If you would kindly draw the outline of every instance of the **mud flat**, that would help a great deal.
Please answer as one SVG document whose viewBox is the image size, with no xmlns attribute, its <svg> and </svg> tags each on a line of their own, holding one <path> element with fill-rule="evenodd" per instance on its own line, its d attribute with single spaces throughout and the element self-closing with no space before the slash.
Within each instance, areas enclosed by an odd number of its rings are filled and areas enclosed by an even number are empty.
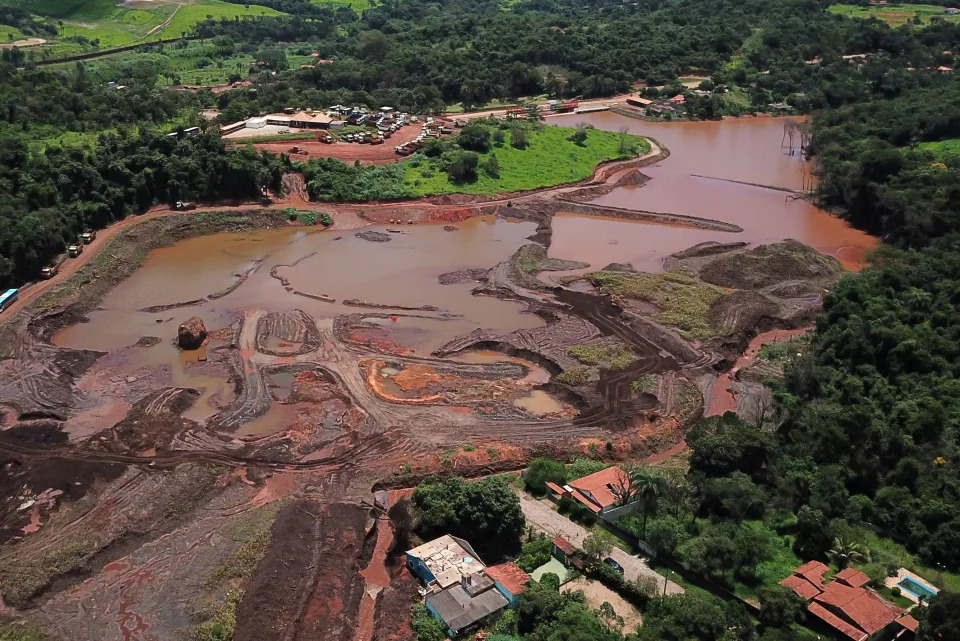
<svg viewBox="0 0 960 641">
<path fill-rule="evenodd" d="M 422 477 L 446 470 L 471 476 L 518 468 L 536 454 L 636 459 L 671 449 L 706 408 L 705 384 L 728 371 L 760 331 L 791 332 L 809 325 L 825 292 L 842 275 L 841 262 L 801 242 L 753 234 L 750 220 L 709 211 L 596 204 L 630 188 L 643 195 L 663 181 L 655 169 L 612 165 L 588 184 L 485 202 L 424 202 L 376 208 L 356 220 L 374 221 L 404 208 L 439 224 L 416 224 L 384 243 L 289 224 L 281 213 L 229 211 L 156 218 L 122 231 L 86 266 L 0 327 L 5 360 L 0 365 L 0 467 L 0 591 L 6 604 L 57 637 L 113 640 L 186 636 L 236 618 L 235 639 L 350 637 L 356 629 L 404 633 L 412 586 L 384 566 L 382 536 L 371 517 L 371 485 L 408 487 Z M 206 344 L 195 352 L 179 352 L 173 341 L 179 322 L 198 315 L 209 330 Z M 362 233 L 385 234 L 386 227 L 370 223 Z M 759 189 L 715 180 L 729 189 Z M 441 225 L 456 220 L 456 234 Z"/>
</svg>

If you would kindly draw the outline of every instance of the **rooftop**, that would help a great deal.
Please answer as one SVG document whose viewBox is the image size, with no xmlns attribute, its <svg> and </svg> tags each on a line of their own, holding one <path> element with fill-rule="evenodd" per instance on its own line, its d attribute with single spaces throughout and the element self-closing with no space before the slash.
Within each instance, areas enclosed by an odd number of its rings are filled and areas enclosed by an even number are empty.
<svg viewBox="0 0 960 641">
<path fill-rule="evenodd" d="M 441 588 L 445 588 L 459 582 L 461 578 L 475 573 L 486 568 L 467 542 L 450 535 L 445 535 L 407 551 L 408 555 L 419 559 L 433 574 Z"/>
<path fill-rule="evenodd" d="M 589 500 L 580 500 L 595 512 L 599 512 L 601 508 L 605 508 L 614 504 L 617 500 L 613 492 L 613 488 L 622 488 L 625 474 L 619 467 L 613 466 L 567 483 L 581 494 L 586 496 Z"/>
<path fill-rule="evenodd" d="M 869 577 L 863 572 L 854 568 L 847 568 L 835 574 L 835 579 L 855 588 L 863 587 L 865 585 L 870 581 Z"/>
<path fill-rule="evenodd" d="M 557 536 L 552 541 L 555 546 L 566 554 L 569 555 L 574 553 L 575 547 L 571 543 L 561 536 Z"/>
<path fill-rule="evenodd" d="M 511 562 L 487 568 L 486 572 L 488 576 L 504 587 L 508 591 L 515 596 L 524 592 L 529 581 L 530 577 L 527 573 Z"/>
<path fill-rule="evenodd" d="M 801 576 L 809 581 L 818 587 L 823 584 L 823 574 L 829 571 L 829 567 L 819 561 L 811 561 L 801 566 L 794 571 L 794 574 Z"/>
<path fill-rule="evenodd" d="M 457 583 L 439 592 L 433 593 L 427 597 L 426 602 L 446 624 L 454 634 L 489 615 L 502 609 L 508 605 L 507 599 L 496 589 L 490 589 L 471 595 L 461 584 Z"/>
<path fill-rule="evenodd" d="M 854 641 L 863 641 L 867 639 L 868 635 L 834 614 L 818 603 L 812 603 L 808 605 L 808 612 L 816 616 L 831 627 L 839 631 Z"/>
<path fill-rule="evenodd" d="M 781 581 L 780 584 L 793 589 L 796 594 L 807 601 L 811 601 L 813 598 L 821 593 L 821 589 L 802 577 L 795 574 Z"/>
</svg>

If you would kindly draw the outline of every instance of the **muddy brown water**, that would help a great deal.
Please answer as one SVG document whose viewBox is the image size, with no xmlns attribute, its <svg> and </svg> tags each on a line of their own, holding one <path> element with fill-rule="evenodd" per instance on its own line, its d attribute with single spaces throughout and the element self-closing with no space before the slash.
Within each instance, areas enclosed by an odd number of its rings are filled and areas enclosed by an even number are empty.
<svg viewBox="0 0 960 641">
<path fill-rule="evenodd" d="M 876 246 L 877 240 L 802 199 L 788 199 L 789 192 L 755 186 L 762 185 L 800 191 L 810 180 L 811 166 L 798 154 L 791 155 L 781 147 L 785 118 L 750 118 L 710 122 L 645 122 L 609 112 L 551 117 L 550 124 L 571 126 L 582 121 L 612 132 L 625 126 L 633 133 L 654 138 L 672 152 L 668 158 L 641 171 L 652 179 L 642 186 L 622 186 L 592 202 L 600 204 L 639 210 L 684 214 L 735 223 L 745 230 L 739 234 L 609 220 L 600 223 L 574 215 L 557 216 L 554 221 L 550 256 L 588 262 L 595 268 L 614 262 L 632 262 L 636 268 L 651 271 L 660 270 L 665 256 L 704 241 L 766 243 L 793 238 L 840 259 L 847 269 L 858 269 L 866 251 Z"/>
</svg>

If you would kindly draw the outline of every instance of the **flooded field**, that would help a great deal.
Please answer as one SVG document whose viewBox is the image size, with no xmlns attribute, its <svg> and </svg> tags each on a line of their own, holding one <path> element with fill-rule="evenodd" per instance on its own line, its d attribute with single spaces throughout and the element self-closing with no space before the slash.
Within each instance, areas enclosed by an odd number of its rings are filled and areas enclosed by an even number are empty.
<svg viewBox="0 0 960 641">
<path fill-rule="evenodd" d="M 646 122 L 607 112 L 593 114 L 565 115 L 549 119 L 551 124 L 570 126 L 584 121 L 607 131 L 627 126 L 632 133 L 652 137 L 671 151 L 670 157 L 641 171 L 652 179 L 642 186 L 622 186 L 591 202 L 598 204 L 639 210 L 683 214 L 734 223 L 745 230 L 737 234 L 673 228 L 659 225 L 638 225 L 616 221 L 597 223 L 574 216 L 556 216 L 551 256 L 589 262 L 596 268 L 611 262 L 632 262 L 637 269 L 658 270 L 665 256 L 703 241 L 769 243 L 791 237 L 839 259 L 847 269 L 858 269 L 866 251 L 874 247 L 877 240 L 804 200 L 790 198 L 789 190 L 801 190 L 811 185 L 810 167 L 800 154 L 782 148 L 784 118 L 749 118 L 725 121 L 668 123 Z"/>
</svg>

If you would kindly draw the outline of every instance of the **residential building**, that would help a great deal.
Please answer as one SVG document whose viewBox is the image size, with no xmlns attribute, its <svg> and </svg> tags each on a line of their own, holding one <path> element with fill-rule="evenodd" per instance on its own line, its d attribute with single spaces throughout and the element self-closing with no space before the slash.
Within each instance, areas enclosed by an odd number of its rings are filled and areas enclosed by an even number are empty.
<svg viewBox="0 0 960 641">
<path fill-rule="evenodd" d="M 618 505 L 627 481 L 626 473 L 616 465 L 600 471 L 569 482 L 561 490 L 558 496 L 570 498 L 579 502 L 588 508 L 599 517 L 609 520 L 614 520 L 626 513 L 632 512 L 639 508 L 641 502 L 635 501 L 625 506 Z M 550 489 L 557 494 L 557 486 L 550 483 Z"/>
<path fill-rule="evenodd" d="M 811 561 L 796 569 L 792 575 L 779 583 L 788 587 L 807 602 L 808 622 L 830 632 L 837 638 L 852 641 L 882 641 L 911 638 L 917 626 L 916 620 L 906 614 L 904 610 L 880 597 L 877 593 L 866 587 L 869 577 L 859 570 L 848 568 L 838 573 L 832 581 L 824 582 L 823 577 L 829 570 L 828 566 L 818 561 Z"/>
<path fill-rule="evenodd" d="M 566 568 L 574 567 L 583 570 L 583 562 L 576 554 L 576 548 L 568 541 L 560 536 L 558 536 L 553 539 L 552 555 Z"/>
<path fill-rule="evenodd" d="M 508 607 L 514 607 L 525 590 L 530 577 L 513 563 L 506 563 L 488 568 L 481 562 L 472 548 L 465 540 L 446 535 L 408 551 L 406 564 L 413 574 L 423 581 L 427 590 L 425 604 L 428 610 L 443 623 L 449 637 L 455 637 L 476 628 L 492 615 Z"/>
</svg>

